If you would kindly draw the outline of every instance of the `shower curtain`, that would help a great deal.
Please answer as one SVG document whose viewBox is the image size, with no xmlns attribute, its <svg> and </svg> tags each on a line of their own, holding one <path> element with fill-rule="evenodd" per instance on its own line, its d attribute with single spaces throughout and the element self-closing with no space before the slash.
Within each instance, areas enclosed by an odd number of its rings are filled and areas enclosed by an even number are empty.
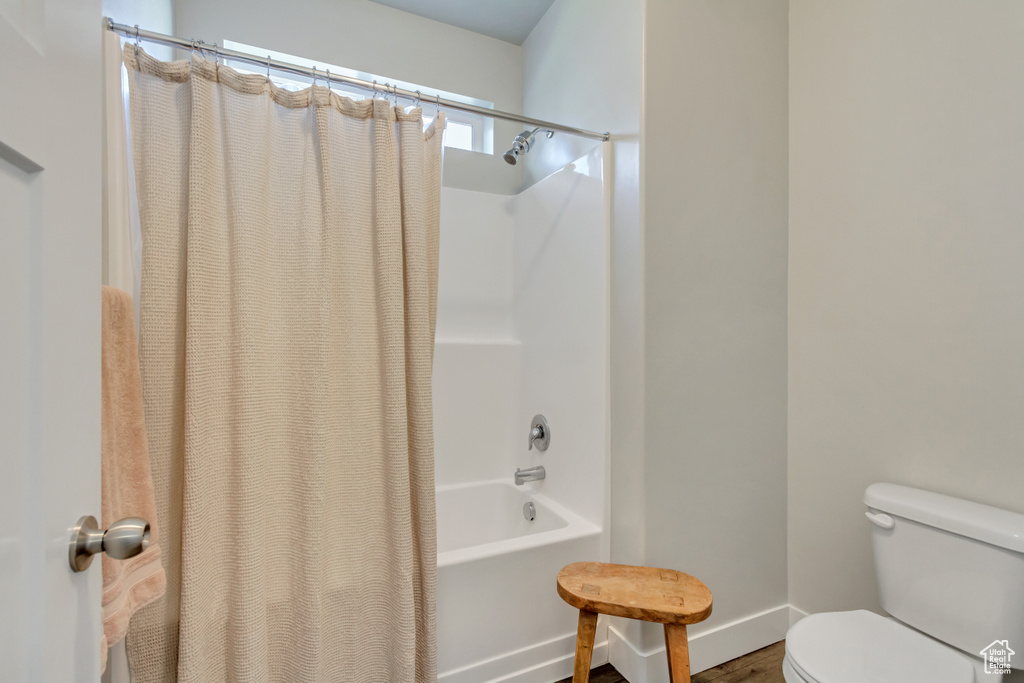
<svg viewBox="0 0 1024 683">
<path fill-rule="evenodd" d="M 195 56 L 189 61 L 159 62 L 129 42 L 122 54 L 129 74 L 132 141 L 143 242 L 140 345 L 147 425 L 168 584 L 168 597 L 135 616 L 127 646 L 134 681 L 434 681 L 436 676 L 434 617 L 436 556 L 431 378 L 436 299 L 443 115 L 424 133 L 420 109 L 406 112 L 378 99 L 353 101 L 319 86 L 297 92 L 280 89 L 262 75 L 241 73 Z"/>
</svg>

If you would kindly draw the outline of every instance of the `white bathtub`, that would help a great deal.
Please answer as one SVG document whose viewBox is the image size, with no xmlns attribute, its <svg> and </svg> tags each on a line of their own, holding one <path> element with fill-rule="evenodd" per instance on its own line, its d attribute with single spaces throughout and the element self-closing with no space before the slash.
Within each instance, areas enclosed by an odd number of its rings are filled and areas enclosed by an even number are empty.
<svg viewBox="0 0 1024 683">
<path fill-rule="evenodd" d="M 542 483 L 517 487 L 509 481 L 495 480 L 437 487 L 438 557 L 437 612 L 439 681 L 446 683 L 480 683 L 498 678 L 509 681 L 550 681 L 571 673 L 577 613 L 560 599 L 556 592 L 556 576 L 561 567 L 571 562 L 600 559 L 600 528 L 536 492 Z M 536 519 L 526 521 L 522 509 L 526 501 L 535 503 Z"/>
</svg>

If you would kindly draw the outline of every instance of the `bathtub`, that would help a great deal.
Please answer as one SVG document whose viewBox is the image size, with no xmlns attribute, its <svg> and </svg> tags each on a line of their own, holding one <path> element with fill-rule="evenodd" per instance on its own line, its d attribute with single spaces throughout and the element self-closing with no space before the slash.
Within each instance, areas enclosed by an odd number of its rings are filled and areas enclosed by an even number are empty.
<svg viewBox="0 0 1024 683">
<path fill-rule="evenodd" d="M 517 487 L 511 481 L 495 480 L 437 487 L 438 564 L 437 585 L 438 680 L 447 683 L 479 683 L 496 679 L 526 682 L 555 680 L 572 672 L 577 613 L 556 594 L 556 576 L 561 567 L 574 561 L 601 560 L 601 529 L 537 492 L 543 482 Z M 536 518 L 529 522 L 522 513 L 525 502 L 534 502 Z"/>
</svg>

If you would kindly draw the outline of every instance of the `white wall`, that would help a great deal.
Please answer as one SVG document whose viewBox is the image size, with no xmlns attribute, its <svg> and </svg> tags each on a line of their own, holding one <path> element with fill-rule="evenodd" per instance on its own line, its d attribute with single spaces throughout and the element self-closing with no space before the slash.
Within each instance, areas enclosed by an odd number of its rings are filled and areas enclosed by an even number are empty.
<svg viewBox="0 0 1024 683">
<path fill-rule="evenodd" d="M 177 34 L 220 43 L 226 39 L 275 50 L 493 102 L 496 109 L 518 111 L 522 104 L 521 47 L 364 0 L 174 0 Z M 521 129 L 518 125 L 496 120 L 494 128 L 495 149 L 500 153 L 494 156 L 446 149 L 444 183 L 449 186 L 509 194 L 522 185 L 522 169 L 508 166 L 499 155 Z"/>
<path fill-rule="evenodd" d="M 138 25 L 141 29 L 174 35 L 174 0 L 103 0 L 102 7 L 103 15 L 119 23 L 131 26 Z M 169 47 L 153 44 L 148 44 L 143 48 L 157 58 L 163 60 L 169 60 L 174 58 L 173 49 Z"/>
<path fill-rule="evenodd" d="M 786 604 L 786 380 L 787 154 L 787 0 L 696 0 L 661 2 L 649 1 L 645 18 L 644 129 L 642 156 L 646 244 L 646 560 L 651 565 L 677 568 L 705 580 L 714 594 L 714 612 L 707 621 L 690 629 L 694 635 Z M 776 618 L 759 636 L 764 646 L 784 635 L 786 623 Z M 661 632 L 647 629 L 646 648 L 660 646 Z M 734 657 L 752 644 L 736 641 Z M 704 643 L 693 642 L 694 658 Z"/>
<path fill-rule="evenodd" d="M 523 110 L 527 115 L 595 131 L 613 133 L 616 144 L 638 144 L 641 104 L 642 0 L 556 0 L 523 44 Z M 557 134 L 552 140 L 541 139 L 525 159 L 528 183 L 532 183 L 580 157 L 602 143 L 573 135 Z M 633 153 L 631 163 L 637 163 Z"/>
<path fill-rule="evenodd" d="M 907 484 L 1024 512 L 1024 352 L 1024 50 L 1024 3 L 1008 0 L 982 2 L 914 0 L 832 3 L 791 0 L 791 159 L 789 308 L 789 581 L 792 603 L 808 612 L 878 606 L 868 528 L 861 501 L 864 488 L 875 480 Z"/>
</svg>

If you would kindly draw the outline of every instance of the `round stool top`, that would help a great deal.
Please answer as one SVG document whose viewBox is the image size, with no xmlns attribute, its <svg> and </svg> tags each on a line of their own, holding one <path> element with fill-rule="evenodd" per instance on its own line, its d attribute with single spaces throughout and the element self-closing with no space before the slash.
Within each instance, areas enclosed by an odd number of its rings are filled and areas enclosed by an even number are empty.
<svg viewBox="0 0 1024 683">
<path fill-rule="evenodd" d="M 594 562 L 579 562 L 565 566 L 557 577 L 557 593 L 570 605 L 577 609 L 652 622 L 675 624 L 693 624 L 707 619 L 712 610 L 712 594 L 704 583 L 692 576 L 675 570 Z"/>
</svg>

